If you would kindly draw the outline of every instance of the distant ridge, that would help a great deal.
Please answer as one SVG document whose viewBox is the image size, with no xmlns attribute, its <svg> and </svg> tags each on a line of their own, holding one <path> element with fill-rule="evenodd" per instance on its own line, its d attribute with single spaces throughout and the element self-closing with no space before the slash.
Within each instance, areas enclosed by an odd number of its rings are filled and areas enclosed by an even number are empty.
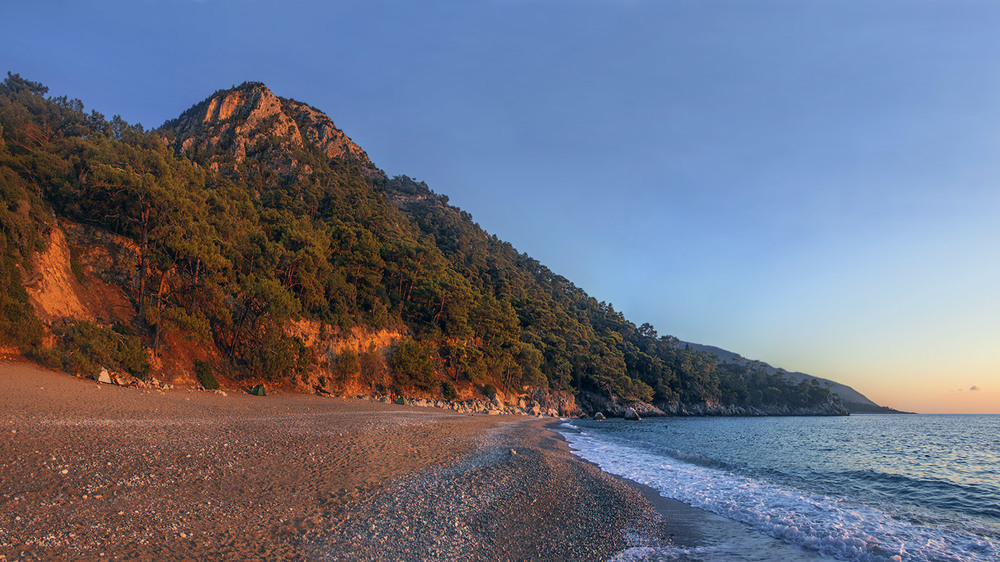
<svg viewBox="0 0 1000 562">
<path fill-rule="evenodd" d="M 737 353 L 714 346 L 682 341 L 678 341 L 678 346 L 683 347 L 687 346 L 696 351 L 705 351 L 718 357 L 720 363 L 734 363 L 742 365 L 757 364 L 764 368 L 768 374 L 774 375 L 780 373 L 793 383 L 797 384 L 804 380 L 814 380 L 829 388 L 831 392 L 839 397 L 844 405 L 852 414 L 877 413 L 908 413 L 884 406 L 879 405 L 851 387 L 834 381 L 800 372 L 790 372 L 783 369 L 774 367 L 766 362 L 748 359 Z"/>
</svg>

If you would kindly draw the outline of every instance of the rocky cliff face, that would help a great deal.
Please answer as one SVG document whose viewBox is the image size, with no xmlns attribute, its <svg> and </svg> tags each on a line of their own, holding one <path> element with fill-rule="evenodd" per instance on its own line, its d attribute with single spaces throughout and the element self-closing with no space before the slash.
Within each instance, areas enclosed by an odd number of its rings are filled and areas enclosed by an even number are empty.
<svg viewBox="0 0 1000 562">
<path fill-rule="evenodd" d="M 308 144 L 319 148 L 326 156 L 339 158 L 356 162 L 369 169 L 377 171 L 365 152 L 339 129 L 327 115 L 305 104 L 277 96 L 262 84 L 249 82 L 228 90 L 220 91 L 189 109 L 176 119 L 165 123 L 162 129 L 174 133 L 170 143 L 181 152 L 210 156 L 216 154 L 231 153 L 239 163 L 250 157 L 262 158 L 270 164 L 286 168 L 296 168 L 292 149 Z M 282 139 L 280 143 L 270 142 L 274 138 Z"/>
<path fill-rule="evenodd" d="M 529 406 L 529 413 L 536 415 L 543 414 L 555 416 L 570 417 L 579 416 L 581 412 L 576 402 L 574 395 L 568 392 L 548 389 L 533 389 L 527 395 Z"/>
<path fill-rule="evenodd" d="M 101 323 L 127 322 L 135 316 L 126 288 L 131 284 L 120 273 L 138 263 L 138 250 L 135 245 L 123 237 L 90 226 L 82 225 L 63 219 L 53 225 L 48 232 L 48 248 L 37 256 L 23 281 L 37 317 L 48 326 L 66 319 L 84 320 Z"/>
</svg>

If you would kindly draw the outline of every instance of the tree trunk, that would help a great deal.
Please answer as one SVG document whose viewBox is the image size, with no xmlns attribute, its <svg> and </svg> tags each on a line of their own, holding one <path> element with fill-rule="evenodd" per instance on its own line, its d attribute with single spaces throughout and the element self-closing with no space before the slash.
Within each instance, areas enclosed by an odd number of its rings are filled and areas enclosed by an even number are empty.
<svg viewBox="0 0 1000 562">
<path fill-rule="evenodd" d="M 140 315 L 144 315 L 145 303 L 145 290 L 148 262 L 148 225 L 149 221 L 150 205 L 147 204 L 144 208 L 141 216 L 142 224 L 142 237 L 139 272 L 139 292 L 138 305 Z"/>
<path fill-rule="evenodd" d="M 161 277 L 159 289 L 157 295 L 157 318 L 155 334 L 152 349 L 155 355 L 157 352 L 161 336 L 163 319 L 162 313 L 166 300 L 165 295 L 169 287 L 168 279 L 174 271 L 175 267 L 171 267 L 168 271 L 164 273 Z"/>
</svg>

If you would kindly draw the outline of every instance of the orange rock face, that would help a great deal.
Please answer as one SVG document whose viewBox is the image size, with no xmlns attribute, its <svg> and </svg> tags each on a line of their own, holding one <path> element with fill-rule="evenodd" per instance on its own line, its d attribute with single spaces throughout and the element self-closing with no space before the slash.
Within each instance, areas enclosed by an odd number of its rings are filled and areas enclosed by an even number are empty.
<svg viewBox="0 0 1000 562">
<path fill-rule="evenodd" d="M 35 269 L 29 279 L 26 287 L 31 303 L 40 319 L 49 322 L 65 317 L 90 320 L 95 319 L 82 303 L 78 294 L 80 286 L 71 270 L 69 247 L 63 230 L 58 227 L 51 229 L 48 249 L 44 252 L 39 254 L 35 262 Z"/>
<path fill-rule="evenodd" d="M 365 152 L 337 127 L 329 117 L 308 105 L 278 97 L 262 84 L 248 83 L 230 90 L 218 92 L 208 99 L 195 106 L 165 126 L 176 133 L 175 144 L 185 151 L 207 151 L 217 148 L 234 153 L 236 161 L 243 161 L 249 153 L 262 148 L 267 140 L 275 136 L 283 138 L 294 146 L 309 144 L 319 147 L 327 156 L 353 159 L 367 166 L 371 164 Z M 295 162 L 288 162 L 289 167 L 295 167 Z"/>
</svg>

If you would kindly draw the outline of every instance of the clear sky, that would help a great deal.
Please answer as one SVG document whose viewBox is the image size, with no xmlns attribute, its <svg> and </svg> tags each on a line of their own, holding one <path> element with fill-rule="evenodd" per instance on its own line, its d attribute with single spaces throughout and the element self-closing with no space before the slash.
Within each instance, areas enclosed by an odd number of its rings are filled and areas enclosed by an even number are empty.
<svg viewBox="0 0 1000 562">
<path fill-rule="evenodd" d="M 49 85 L 51 94 L 80 98 L 88 108 L 154 128 L 217 90 L 252 79 L 324 111 L 390 175 L 405 174 L 426 182 L 486 228 L 618 309 L 635 323 L 650 322 L 663 334 L 725 348 L 755 359 L 847 383 L 881 404 L 920 412 L 1000 412 L 1000 2 L 989 0 L 463 0 L 450 1 L 230 0 L 5 0 L 1 7 L 0 68 Z"/>
</svg>

